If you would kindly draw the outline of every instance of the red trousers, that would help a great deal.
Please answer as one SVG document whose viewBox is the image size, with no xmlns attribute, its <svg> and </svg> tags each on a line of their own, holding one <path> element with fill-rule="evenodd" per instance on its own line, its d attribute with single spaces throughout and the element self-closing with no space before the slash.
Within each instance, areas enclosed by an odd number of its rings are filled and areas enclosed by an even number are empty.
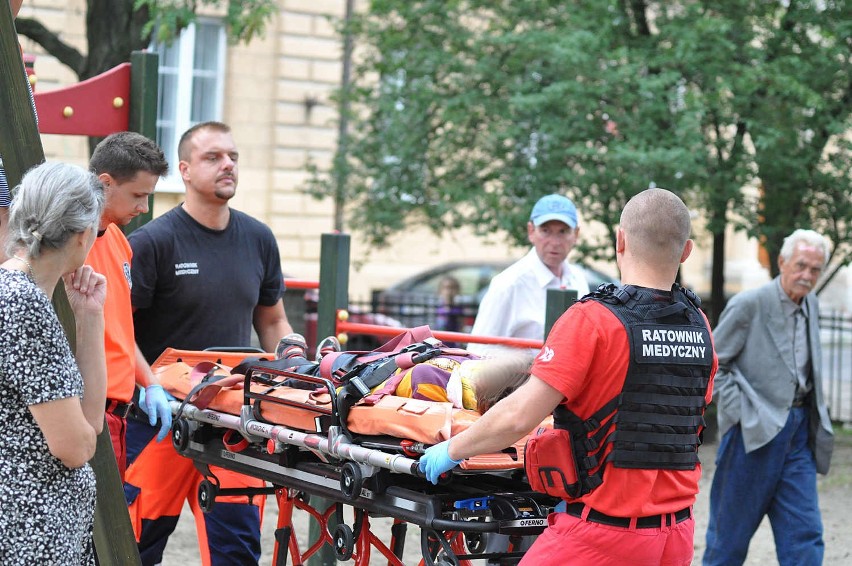
<svg viewBox="0 0 852 566">
<path fill-rule="evenodd" d="M 528 566 L 689 566 L 693 557 L 694 518 L 690 518 L 674 525 L 660 528 L 631 529 L 592 523 L 565 513 L 552 513 L 548 518 L 548 526 L 525 554 L 520 564 Z"/>
<path fill-rule="evenodd" d="M 121 480 L 124 481 L 125 477 L 127 456 L 126 433 L 126 419 L 117 416 L 109 412 L 105 412 L 105 417 L 113 447 Z"/>
</svg>

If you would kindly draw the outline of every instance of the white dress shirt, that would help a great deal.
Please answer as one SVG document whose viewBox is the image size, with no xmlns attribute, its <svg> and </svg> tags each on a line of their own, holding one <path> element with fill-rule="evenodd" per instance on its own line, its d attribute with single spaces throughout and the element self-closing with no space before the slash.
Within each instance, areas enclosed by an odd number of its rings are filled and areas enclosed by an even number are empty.
<svg viewBox="0 0 852 566">
<path fill-rule="evenodd" d="M 522 258 L 494 277 L 480 305 L 471 334 L 478 335 L 524 338 L 543 340 L 547 289 L 572 289 L 577 291 L 579 299 L 590 291 L 583 269 L 566 261 L 562 263 L 562 278 L 558 277 L 542 262 L 533 248 Z M 470 352 L 483 356 L 493 355 L 507 350 L 503 346 L 471 343 L 466 347 Z"/>
</svg>

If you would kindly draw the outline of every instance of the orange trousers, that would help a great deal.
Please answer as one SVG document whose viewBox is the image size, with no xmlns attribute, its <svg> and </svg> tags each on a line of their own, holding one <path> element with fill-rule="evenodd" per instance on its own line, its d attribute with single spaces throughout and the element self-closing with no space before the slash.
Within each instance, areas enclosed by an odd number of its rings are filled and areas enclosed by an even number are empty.
<svg viewBox="0 0 852 566">
<path fill-rule="evenodd" d="M 260 553 L 260 520 L 265 502 L 265 496 L 230 495 L 217 497 L 210 513 L 206 514 L 201 511 L 198 501 L 198 486 L 204 478 L 191 460 L 178 454 L 167 437 L 161 443 L 151 439 L 131 462 L 126 472 L 125 490 L 128 501 L 130 517 L 143 560 L 143 564 L 158 564 L 162 559 L 162 552 L 186 501 L 194 516 L 203 566 L 216 566 L 224 564 L 256 564 Z M 210 472 L 218 478 L 220 488 L 263 488 L 265 481 L 210 465 Z M 149 433 L 143 429 L 157 430 L 143 423 L 129 419 L 128 424 L 128 438 L 131 446 L 138 433 Z"/>
</svg>

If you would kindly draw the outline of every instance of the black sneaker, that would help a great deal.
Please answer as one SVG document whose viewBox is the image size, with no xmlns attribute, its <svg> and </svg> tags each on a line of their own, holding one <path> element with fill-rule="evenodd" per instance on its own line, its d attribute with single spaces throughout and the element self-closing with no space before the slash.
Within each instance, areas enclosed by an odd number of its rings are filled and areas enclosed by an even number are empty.
<svg viewBox="0 0 852 566">
<path fill-rule="evenodd" d="M 338 339 L 334 336 L 328 336 L 319 342 L 316 351 L 316 361 L 319 362 L 327 354 L 333 352 L 341 352 L 341 345 Z"/>
<path fill-rule="evenodd" d="M 305 358 L 307 354 L 307 346 L 305 338 L 301 334 L 295 333 L 291 333 L 281 338 L 275 350 L 276 359 L 289 359 L 298 357 Z"/>
</svg>

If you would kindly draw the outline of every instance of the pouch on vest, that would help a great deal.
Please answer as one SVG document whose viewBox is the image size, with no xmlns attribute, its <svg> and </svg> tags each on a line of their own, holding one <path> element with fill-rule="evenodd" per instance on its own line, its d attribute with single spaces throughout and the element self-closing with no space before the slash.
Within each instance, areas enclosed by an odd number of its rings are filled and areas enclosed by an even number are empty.
<svg viewBox="0 0 852 566">
<path fill-rule="evenodd" d="M 573 499 L 580 496 L 582 490 L 572 448 L 572 440 L 569 431 L 562 429 L 548 429 L 542 428 L 527 441 L 524 452 L 524 462 L 525 470 L 530 486 L 533 490 L 564 499 Z"/>
</svg>

